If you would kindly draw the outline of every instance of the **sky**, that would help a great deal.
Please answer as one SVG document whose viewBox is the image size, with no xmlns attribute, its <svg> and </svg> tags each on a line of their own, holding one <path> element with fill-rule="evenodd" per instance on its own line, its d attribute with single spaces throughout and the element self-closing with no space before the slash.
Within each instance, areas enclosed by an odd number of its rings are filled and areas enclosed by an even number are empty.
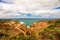
<svg viewBox="0 0 60 40">
<path fill-rule="evenodd" d="M 60 1 L 58 0 L 23 0 L 25 1 L 21 0 L 0 0 L 0 18 L 28 18 L 26 17 L 31 18 L 35 18 L 33 17 L 37 18 L 41 17 L 39 18 L 48 18 L 46 17 L 50 18 L 48 17 L 52 18 L 56 17 L 55 18 L 57 17 L 58 19 L 60 16 L 59 17 L 60 13 Z"/>
</svg>

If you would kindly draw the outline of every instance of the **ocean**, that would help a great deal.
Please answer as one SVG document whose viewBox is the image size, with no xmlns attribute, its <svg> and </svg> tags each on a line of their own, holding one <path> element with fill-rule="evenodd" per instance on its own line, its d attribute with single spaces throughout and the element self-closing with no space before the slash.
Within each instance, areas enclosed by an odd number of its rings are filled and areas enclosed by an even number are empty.
<svg viewBox="0 0 60 40">
<path fill-rule="evenodd" d="M 32 24 L 34 22 L 41 20 L 51 20 L 53 18 L 11 18 L 11 20 L 17 20 L 24 23 L 24 24 L 28 26 Z M 7 17 L 6 20 L 8 19 Z M 5 20 L 4 18 L 3 20 Z"/>
</svg>

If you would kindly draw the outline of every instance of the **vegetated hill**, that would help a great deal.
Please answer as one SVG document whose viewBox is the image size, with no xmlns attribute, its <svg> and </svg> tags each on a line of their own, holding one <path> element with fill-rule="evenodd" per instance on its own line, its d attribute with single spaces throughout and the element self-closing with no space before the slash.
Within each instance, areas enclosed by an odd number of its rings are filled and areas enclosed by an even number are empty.
<svg viewBox="0 0 60 40">
<path fill-rule="evenodd" d="M 41 20 L 33 22 L 30 26 L 30 28 L 26 28 L 28 27 L 24 24 L 22 24 L 18 21 L 16 20 L 0 20 L 0 40 L 59 40 L 60 38 L 60 19 L 56 19 L 52 20 Z"/>
<path fill-rule="evenodd" d="M 7 40 L 12 37 L 11 37 L 19 35 L 20 33 L 23 33 L 24 35 L 27 35 L 25 34 L 25 30 L 26 30 L 26 25 L 22 24 L 18 21 L 17 20 L 0 20 L 0 36 L 1 38 L 0 39 L 2 38 L 2 40 L 5 40 L 5 37 L 8 38 L 8 39 L 6 39 Z M 25 29 L 24 28 L 25 28 Z M 7 37 L 6 36 L 7 36 Z"/>
<path fill-rule="evenodd" d="M 60 40 L 60 19 L 54 19 L 52 20 L 43 20 L 37 21 L 33 23 L 30 25 L 30 29 L 29 33 L 33 35 L 35 35 L 39 38 L 36 40 Z"/>
</svg>

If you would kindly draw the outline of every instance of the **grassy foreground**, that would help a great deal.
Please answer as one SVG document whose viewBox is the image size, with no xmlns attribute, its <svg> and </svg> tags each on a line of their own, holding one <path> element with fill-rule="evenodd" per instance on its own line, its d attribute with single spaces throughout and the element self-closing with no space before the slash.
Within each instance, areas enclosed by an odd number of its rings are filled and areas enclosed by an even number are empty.
<svg viewBox="0 0 60 40">
<path fill-rule="evenodd" d="M 30 25 L 30 29 L 29 27 L 28 29 L 26 25 L 21 23 L 17 20 L 0 20 L 0 40 L 60 40 L 60 19 L 53 19 L 51 20 L 42 20 L 36 21 L 31 24 Z"/>
</svg>

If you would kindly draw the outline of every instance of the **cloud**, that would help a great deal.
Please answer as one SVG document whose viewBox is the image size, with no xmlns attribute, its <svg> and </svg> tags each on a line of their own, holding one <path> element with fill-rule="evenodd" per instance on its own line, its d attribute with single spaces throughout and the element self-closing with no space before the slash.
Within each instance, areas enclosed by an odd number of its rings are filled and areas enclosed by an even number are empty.
<svg viewBox="0 0 60 40">
<path fill-rule="evenodd" d="M 18 18 L 16 17 L 20 18 L 23 17 L 27 17 L 29 16 L 25 15 L 29 13 L 33 16 L 31 17 L 35 17 L 37 15 L 45 15 L 46 13 L 46 17 L 47 16 L 51 14 L 55 14 L 55 15 L 59 14 L 60 16 L 60 10 L 58 10 L 54 9 L 56 10 L 52 9 L 60 5 L 59 0 L 23 0 L 25 1 L 21 0 L 15 0 L 11 1 L 11 0 L 10 1 L 6 0 L 2 0 L 5 2 L 14 2 L 12 4 L 4 3 L 0 3 L 0 18 L 13 18 L 11 17 L 15 18 L 13 17 Z M 22 16 L 21 13 L 23 14 L 26 14 L 24 15 Z M 20 13 L 18 13 L 19 11 Z"/>
<path fill-rule="evenodd" d="M 8 4 L 3 4 L 2 2 L 1 6 L 4 8 L 2 9 L 9 10 L 13 11 L 18 10 L 23 13 L 33 12 L 37 10 L 39 10 L 43 9 L 41 10 L 46 9 L 51 9 L 56 7 L 60 4 L 59 1 L 60 0 L 23 0 L 25 1 L 21 0 L 15 0 L 11 1 L 13 0 L 7 1 L 9 0 L 4 0 L 2 1 L 9 2 L 14 2 L 14 4 L 10 4 L 6 3 Z"/>
<path fill-rule="evenodd" d="M 19 12 L 6 12 L 6 11 L 3 13 L 1 14 L 0 12 L 0 18 L 40 18 L 38 17 L 43 18 L 60 18 L 60 10 L 40 10 L 40 12 L 38 13 L 31 13 L 31 16 L 29 16 L 26 14 L 23 15 Z"/>
<path fill-rule="evenodd" d="M 59 14 L 60 12 L 60 10 L 54 9 L 56 10 L 37 10 L 32 12 L 31 14 L 37 15 L 42 14 Z"/>
<path fill-rule="evenodd" d="M 16 4 L 21 5 L 19 6 L 21 10 L 21 12 L 31 12 L 42 9 L 51 9 L 55 7 L 59 4 L 59 0 L 23 0 L 25 1 L 21 0 L 16 0 Z"/>
</svg>

